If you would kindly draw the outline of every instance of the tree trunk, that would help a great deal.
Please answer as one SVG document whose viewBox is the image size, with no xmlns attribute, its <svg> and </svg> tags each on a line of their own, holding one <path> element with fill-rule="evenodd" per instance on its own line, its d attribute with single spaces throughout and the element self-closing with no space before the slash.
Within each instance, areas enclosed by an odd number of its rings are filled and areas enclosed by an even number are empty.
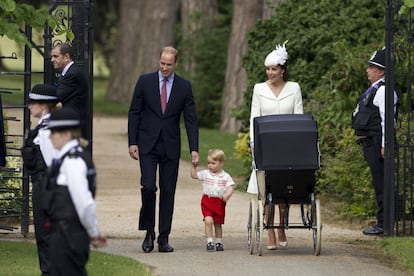
<svg viewBox="0 0 414 276">
<path fill-rule="evenodd" d="M 242 63 L 242 58 L 247 52 L 247 34 L 253 27 L 257 19 L 261 18 L 263 10 L 263 4 L 264 0 L 233 0 L 233 13 L 231 34 L 228 49 L 225 82 L 222 104 L 221 121 L 220 130 L 232 133 L 237 133 L 240 128 L 241 122 L 236 120 L 231 114 L 233 109 L 237 108 L 242 102 L 243 98 L 243 94 L 247 86 L 247 75 Z"/>
<path fill-rule="evenodd" d="M 183 39 L 183 44 L 185 48 L 181 49 L 182 57 L 182 64 L 184 69 L 190 76 L 194 74 L 197 62 L 194 54 L 198 47 L 203 47 L 197 39 L 197 32 L 202 29 L 211 27 L 215 20 L 218 14 L 217 5 L 217 0 L 205 0 L 201 1 L 187 0 L 181 0 L 181 19 Z"/>
<path fill-rule="evenodd" d="M 233 12 L 231 36 L 228 50 L 226 76 L 225 85 L 223 95 L 220 130 L 232 133 L 238 133 L 242 123 L 232 116 L 232 110 L 240 106 L 243 100 L 243 95 L 247 87 L 247 75 L 243 65 L 242 59 L 247 52 L 247 33 L 251 30 L 258 19 L 263 19 L 271 17 L 274 13 L 274 7 L 286 1 L 287 0 L 233 0 Z"/>
<path fill-rule="evenodd" d="M 120 24 L 114 63 L 114 67 L 111 71 L 109 87 L 106 97 L 107 101 L 117 102 L 125 104 L 129 103 L 137 80 L 140 74 L 154 71 L 158 69 L 159 57 L 160 51 L 163 46 L 174 46 L 174 29 L 177 19 L 177 13 L 179 5 L 179 0 L 121 0 L 120 5 Z"/>
</svg>

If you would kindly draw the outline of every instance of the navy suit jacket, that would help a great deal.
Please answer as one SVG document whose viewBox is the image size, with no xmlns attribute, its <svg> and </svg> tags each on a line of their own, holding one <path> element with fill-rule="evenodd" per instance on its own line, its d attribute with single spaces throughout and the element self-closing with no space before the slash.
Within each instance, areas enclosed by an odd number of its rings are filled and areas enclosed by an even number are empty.
<svg viewBox="0 0 414 276">
<path fill-rule="evenodd" d="M 192 91 L 191 83 L 175 74 L 170 96 L 164 114 L 162 113 L 160 95 L 158 71 L 153 73 L 141 75 L 136 84 L 128 115 L 128 141 L 129 145 L 138 145 L 139 152 L 142 154 L 147 154 L 153 149 L 160 135 L 165 146 L 167 157 L 171 159 L 176 159 L 180 158 L 181 146 L 180 121 L 182 113 L 184 116 L 184 120 L 190 151 L 198 151 L 198 121 L 197 121 L 195 104 Z"/>
<path fill-rule="evenodd" d="M 84 74 L 79 67 L 72 63 L 65 75 L 60 77 L 58 84 L 57 91 L 57 95 L 64 108 L 69 107 L 73 109 L 80 114 L 83 123 L 81 127 L 83 136 L 88 139 L 91 138 L 88 128 L 89 123 L 86 122 L 88 117 L 88 109 L 89 93 L 88 82 Z"/>
</svg>

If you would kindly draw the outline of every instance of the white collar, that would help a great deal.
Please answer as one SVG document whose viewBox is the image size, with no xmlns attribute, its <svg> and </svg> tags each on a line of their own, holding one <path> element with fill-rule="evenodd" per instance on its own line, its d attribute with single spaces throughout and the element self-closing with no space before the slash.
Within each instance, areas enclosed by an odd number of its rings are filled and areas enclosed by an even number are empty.
<svg viewBox="0 0 414 276">
<path fill-rule="evenodd" d="M 162 82 L 164 80 L 164 76 L 162 75 L 160 71 L 158 71 L 159 82 Z M 168 82 L 171 82 L 174 78 L 175 74 L 174 72 L 167 78 Z"/>
<path fill-rule="evenodd" d="M 72 61 L 68 63 L 64 68 L 61 74 L 63 77 L 69 69 L 72 64 L 74 64 L 74 61 Z"/>
<path fill-rule="evenodd" d="M 378 83 L 382 81 L 385 82 L 385 77 L 383 77 L 381 78 L 372 84 L 371 86 L 374 86 Z"/>
<path fill-rule="evenodd" d="M 72 139 L 63 146 L 59 152 L 59 158 L 60 158 L 69 151 L 73 148 L 79 146 L 79 141 L 76 139 Z"/>
<path fill-rule="evenodd" d="M 44 115 L 39 119 L 38 124 L 42 124 L 43 121 L 49 119 L 51 114 L 52 113 L 48 113 Z"/>
<path fill-rule="evenodd" d="M 214 173 L 209 170 L 208 171 L 211 176 L 220 176 L 224 175 L 224 170 L 222 169 L 221 168 L 220 172 L 216 173 Z"/>
</svg>

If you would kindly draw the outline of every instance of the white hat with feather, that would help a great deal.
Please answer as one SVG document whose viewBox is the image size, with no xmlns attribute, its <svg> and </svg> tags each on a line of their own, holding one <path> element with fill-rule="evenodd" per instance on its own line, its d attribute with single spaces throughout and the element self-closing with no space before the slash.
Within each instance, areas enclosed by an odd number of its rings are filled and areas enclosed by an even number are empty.
<svg viewBox="0 0 414 276">
<path fill-rule="evenodd" d="M 271 66 L 284 65 L 288 59 L 288 54 L 285 46 L 288 41 L 287 39 L 283 44 L 282 46 L 280 45 L 276 45 L 275 49 L 266 56 L 264 63 L 265 66 L 267 67 Z"/>
</svg>

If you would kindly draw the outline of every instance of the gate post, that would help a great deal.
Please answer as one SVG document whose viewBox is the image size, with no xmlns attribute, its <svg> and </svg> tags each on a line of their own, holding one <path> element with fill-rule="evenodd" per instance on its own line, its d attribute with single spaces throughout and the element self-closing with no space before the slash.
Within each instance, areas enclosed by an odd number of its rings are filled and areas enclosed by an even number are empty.
<svg viewBox="0 0 414 276">
<path fill-rule="evenodd" d="M 386 8 L 386 27 L 385 25 L 386 33 L 386 64 L 385 77 L 386 81 L 385 90 L 385 145 L 384 172 L 384 193 L 383 197 L 384 215 L 384 234 L 387 236 L 394 236 L 395 212 L 395 191 L 394 187 L 395 179 L 395 173 L 394 175 L 395 166 L 394 162 L 395 158 L 395 129 L 394 122 L 395 118 L 394 111 L 394 58 L 393 25 L 394 27 L 393 19 L 394 15 L 393 8 L 393 0 L 388 0 Z"/>
<path fill-rule="evenodd" d="M 92 153 L 92 140 L 93 134 L 92 130 L 93 120 L 93 47 L 92 40 L 93 42 L 91 15 L 92 14 L 91 7 L 91 0 L 72 0 L 74 3 L 72 7 L 72 31 L 76 38 L 72 41 L 72 46 L 77 66 L 79 66 L 87 77 L 89 86 L 87 115 L 88 127 L 85 139 L 89 140 L 89 148 Z"/>
<path fill-rule="evenodd" d="M 26 238 L 29 231 L 29 222 L 30 218 L 29 214 L 30 206 L 30 188 L 29 177 L 26 171 L 25 166 L 23 166 L 22 189 L 22 202 L 21 223 L 21 234 Z M 24 67 L 24 107 L 27 103 L 27 98 L 28 92 L 31 88 L 32 54 L 31 49 L 26 45 L 24 54 L 25 58 Z M 23 140 L 26 136 L 26 133 L 30 131 L 30 113 L 27 108 L 23 108 L 23 133 L 24 135 Z M 26 24 L 25 27 L 25 34 L 28 39 L 32 41 L 32 28 Z"/>
</svg>

